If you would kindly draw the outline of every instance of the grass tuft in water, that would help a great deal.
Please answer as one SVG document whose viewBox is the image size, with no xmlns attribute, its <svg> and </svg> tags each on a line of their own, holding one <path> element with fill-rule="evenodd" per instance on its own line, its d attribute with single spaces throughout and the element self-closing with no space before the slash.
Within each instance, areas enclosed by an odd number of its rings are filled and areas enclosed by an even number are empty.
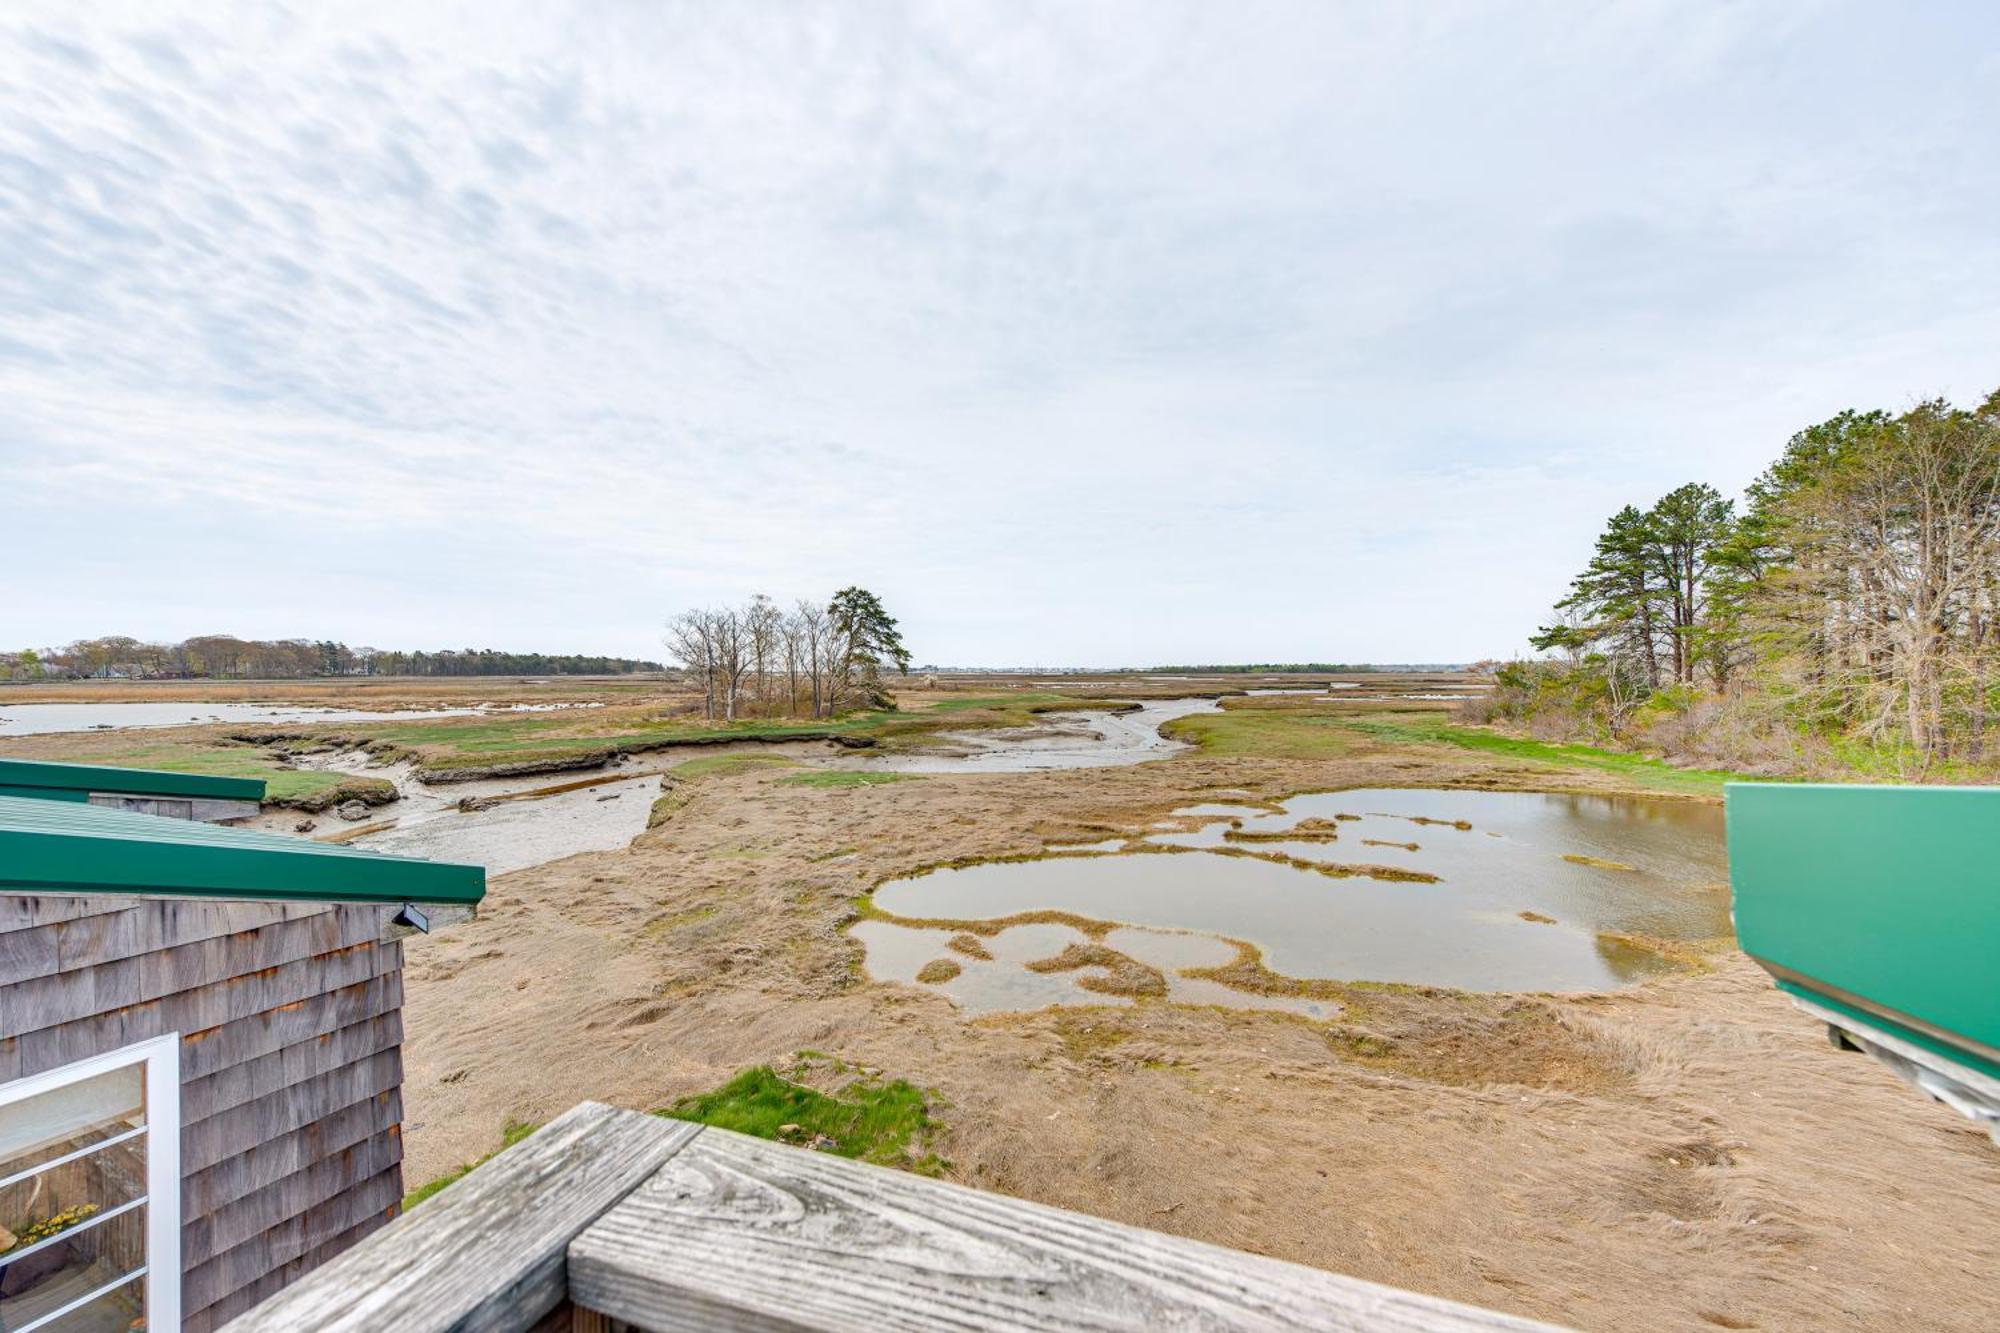
<svg viewBox="0 0 2000 1333">
<path fill-rule="evenodd" d="M 1566 862 L 1592 868 L 1622 872 L 1635 872 L 1636 868 L 1630 864 L 1583 854 L 1563 854 L 1562 859 Z"/>
</svg>

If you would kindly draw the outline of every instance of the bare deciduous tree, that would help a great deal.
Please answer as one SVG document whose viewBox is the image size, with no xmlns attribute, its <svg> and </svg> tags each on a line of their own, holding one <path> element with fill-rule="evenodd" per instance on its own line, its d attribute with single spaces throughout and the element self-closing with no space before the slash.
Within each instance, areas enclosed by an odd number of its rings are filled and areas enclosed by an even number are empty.
<svg viewBox="0 0 2000 1333">
<path fill-rule="evenodd" d="M 669 622 L 665 641 L 670 655 L 686 674 L 700 684 L 703 692 L 704 716 L 712 720 L 716 717 L 718 692 L 718 653 L 712 622 L 713 613 L 705 610 L 690 610 L 677 615 Z"/>
<path fill-rule="evenodd" d="M 908 660 L 894 621 L 870 593 L 851 587 L 825 603 L 801 599 L 787 612 L 761 593 L 741 608 L 709 608 L 681 612 L 668 623 L 665 645 L 689 681 L 702 690 L 704 716 L 731 722 L 742 714 L 830 717 L 859 701 L 880 702 L 887 699 L 879 675 L 886 660 L 907 674 Z"/>
</svg>

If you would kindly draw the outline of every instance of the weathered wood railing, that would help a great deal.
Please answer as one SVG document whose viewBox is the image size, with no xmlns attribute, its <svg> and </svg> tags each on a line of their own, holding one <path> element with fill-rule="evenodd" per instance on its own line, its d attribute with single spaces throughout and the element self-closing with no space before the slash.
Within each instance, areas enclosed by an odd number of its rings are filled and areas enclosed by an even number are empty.
<svg viewBox="0 0 2000 1333">
<path fill-rule="evenodd" d="M 696 1125 L 584 1103 L 228 1326 L 229 1333 L 396 1329 L 401 1333 L 632 1328 L 670 1333 L 686 1330 L 1124 1329 L 1417 1330 L 1528 1330 L 1544 1325 L 1295 1265 Z"/>
</svg>

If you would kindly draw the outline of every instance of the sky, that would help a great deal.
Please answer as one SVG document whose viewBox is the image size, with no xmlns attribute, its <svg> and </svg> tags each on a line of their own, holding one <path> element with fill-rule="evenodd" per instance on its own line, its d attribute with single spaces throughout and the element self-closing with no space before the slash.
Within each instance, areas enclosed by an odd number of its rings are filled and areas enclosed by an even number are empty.
<svg viewBox="0 0 2000 1333">
<path fill-rule="evenodd" d="M 2000 382 L 2000 5 L 1842 3 L 884 3 L 70 4 L 0 10 L 0 647 L 43 646 L 87 635 L 313 637 L 384 647 L 476 646 L 658 657 L 670 614 L 763 592 L 787 601 L 859 583 L 883 597 L 920 663 L 1055 666 L 1237 661 L 1455 662 L 1522 651 L 1610 513 L 1694 479 L 1740 491 L 1799 428 L 1846 408 L 1981 398 Z"/>
</svg>

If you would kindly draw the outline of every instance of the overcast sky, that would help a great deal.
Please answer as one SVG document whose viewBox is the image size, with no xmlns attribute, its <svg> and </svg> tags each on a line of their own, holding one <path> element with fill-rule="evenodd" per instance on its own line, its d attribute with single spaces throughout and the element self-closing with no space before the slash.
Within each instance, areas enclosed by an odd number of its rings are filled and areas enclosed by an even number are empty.
<svg viewBox="0 0 2000 1333">
<path fill-rule="evenodd" d="M 77 5 L 0 12 L 0 648 L 102 633 L 332 637 L 384 647 L 481 646 L 659 656 L 660 623 L 676 609 L 765 591 L 784 599 L 865 584 L 901 617 L 917 660 L 953 664 L 1139 664 L 1193 660 L 1458 661 L 1521 649 L 1611 511 L 1694 479 L 1740 489 L 1799 427 L 1846 407 L 1981 397 L 2000 382 L 2000 6 L 1989 4 L 1550 4 L 539 4 Z"/>
</svg>

